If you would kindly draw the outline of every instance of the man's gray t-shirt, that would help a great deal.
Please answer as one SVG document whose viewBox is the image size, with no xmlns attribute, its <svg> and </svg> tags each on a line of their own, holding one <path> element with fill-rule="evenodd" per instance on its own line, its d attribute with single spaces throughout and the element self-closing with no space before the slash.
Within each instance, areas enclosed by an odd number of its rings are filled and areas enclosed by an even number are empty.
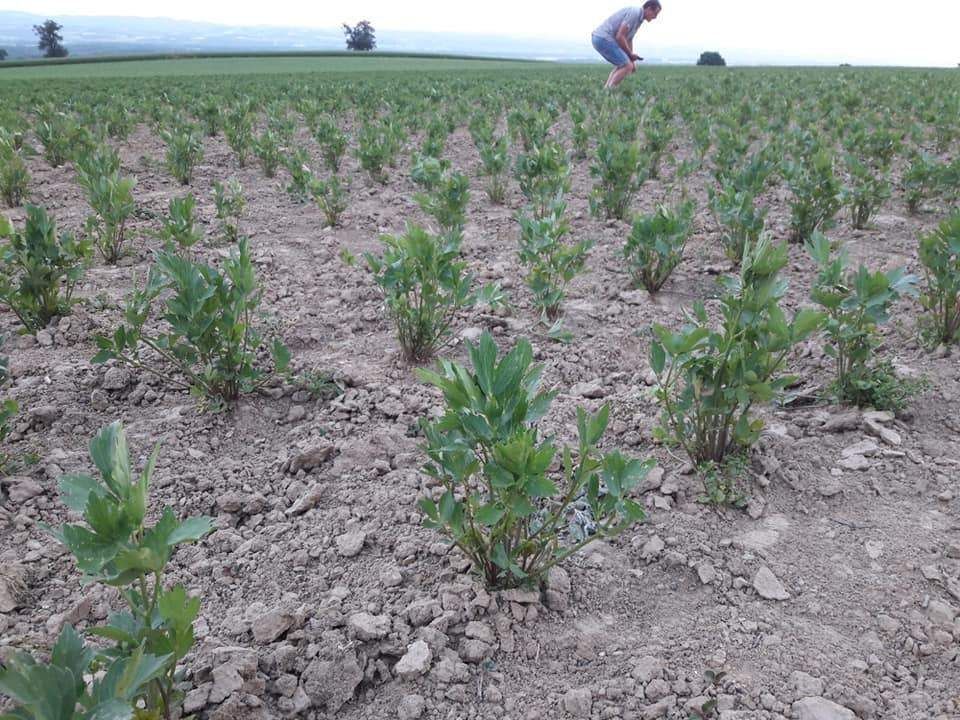
<svg viewBox="0 0 960 720">
<path fill-rule="evenodd" d="M 620 10 L 612 15 L 599 26 L 594 32 L 594 34 L 614 40 L 621 24 L 626 23 L 628 27 L 628 37 L 631 41 L 643 21 L 644 12 L 642 8 L 634 7 L 629 7 Z"/>
</svg>

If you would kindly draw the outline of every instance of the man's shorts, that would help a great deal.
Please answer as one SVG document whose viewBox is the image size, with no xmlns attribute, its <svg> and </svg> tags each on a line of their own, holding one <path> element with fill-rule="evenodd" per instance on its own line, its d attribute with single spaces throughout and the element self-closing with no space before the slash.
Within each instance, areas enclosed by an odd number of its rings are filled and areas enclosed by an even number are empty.
<svg viewBox="0 0 960 720">
<path fill-rule="evenodd" d="M 608 62 L 618 67 L 621 67 L 630 63 L 630 59 L 621 47 L 613 40 L 604 36 L 592 34 L 592 44 L 595 50 Z"/>
</svg>

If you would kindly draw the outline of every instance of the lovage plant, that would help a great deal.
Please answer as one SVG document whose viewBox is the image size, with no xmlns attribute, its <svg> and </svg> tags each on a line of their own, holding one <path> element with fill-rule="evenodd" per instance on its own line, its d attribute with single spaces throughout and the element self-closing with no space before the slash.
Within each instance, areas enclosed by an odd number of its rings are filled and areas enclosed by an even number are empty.
<svg viewBox="0 0 960 720">
<path fill-rule="evenodd" d="M 421 420 L 429 462 L 424 469 L 440 486 L 439 500 L 426 497 L 419 502 L 427 526 L 436 529 L 462 552 L 489 589 L 536 586 L 551 568 L 595 540 L 611 539 L 645 517 L 642 509 L 630 496 L 655 463 L 631 459 L 615 451 L 606 454 L 597 449 L 609 422 L 607 405 L 594 415 L 577 409 L 578 446 L 558 448 L 552 439 L 542 437 L 538 427 L 556 394 L 539 390 L 543 367 L 534 365 L 531 345 L 523 339 L 508 353 L 500 358 L 492 337 L 487 332 L 469 351 L 472 368 L 441 360 L 437 372 L 419 371 L 420 378 L 442 390 L 447 408 L 438 421 Z M 591 532 L 574 522 L 573 504 L 582 503 L 590 514 Z"/>
</svg>

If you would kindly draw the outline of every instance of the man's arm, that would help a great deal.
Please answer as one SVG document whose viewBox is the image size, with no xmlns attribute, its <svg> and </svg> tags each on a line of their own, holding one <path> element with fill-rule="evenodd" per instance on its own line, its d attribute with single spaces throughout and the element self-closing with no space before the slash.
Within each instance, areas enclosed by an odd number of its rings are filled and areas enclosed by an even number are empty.
<svg viewBox="0 0 960 720">
<path fill-rule="evenodd" d="M 639 61 L 643 59 L 634 53 L 632 45 L 632 39 L 629 38 L 629 26 L 624 21 L 620 26 L 616 34 L 615 39 L 618 44 L 624 51 L 632 61 Z"/>
</svg>

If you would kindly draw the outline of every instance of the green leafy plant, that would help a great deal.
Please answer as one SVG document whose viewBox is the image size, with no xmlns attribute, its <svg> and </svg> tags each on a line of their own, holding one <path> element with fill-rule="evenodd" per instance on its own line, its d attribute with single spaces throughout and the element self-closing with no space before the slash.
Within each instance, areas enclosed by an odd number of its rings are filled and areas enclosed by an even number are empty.
<svg viewBox="0 0 960 720">
<path fill-rule="evenodd" d="M 254 138 L 252 144 L 254 153 L 260 162 L 262 170 L 267 178 L 274 178 L 282 159 L 280 139 L 277 134 L 272 129 L 267 129 L 260 135 Z"/>
<path fill-rule="evenodd" d="M 242 185 L 238 179 L 232 178 L 225 183 L 214 182 L 214 197 L 217 217 L 220 222 L 224 239 L 229 244 L 235 244 L 240 239 L 240 225 L 245 207 L 245 202 Z"/>
<path fill-rule="evenodd" d="M 788 261 L 787 247 L 773 245 L 767 237 L 761 237 L 757 244 L 746 246 L 739 277 L 724 277 L 719 327 L 715 328 L 703 304 L 698 302 L 686 324 L 676 333 L 661 325 L 654 325 L 654 341 L 651 348 L 651 365 L 658 378 L 656 397 L 663 411 L 658 437 L 665 441 L 680 444 L 696 467 L 721 466 L 734 449 L 750 447 L 759 437 L 763 422 L 750 416 L 754 403 L 771 401 L 793 381 L 781 371 L 791 349 L 815 331 L 824 321 L 820 313 L 802 309 L 789 321 L 779 306 L 788 286 L 778 275 Z"/>
<path fill-rule="evenodd" d="M 921 238 L 919 248 L 919 259 L 925 270 L 926 284 L 921 296 L 921 303 L 928 313 L 926 333 L 931 343 L 949 345 L 960 341 L 960 210 L 941 223 L 937 229 Z"/>
<path fill-rule="evenodd" d="M 663 156 L 674 137 L 676 132 L 669 115 L 659 110 L 649 122 L 645 123 L 643 127 L 644 136 L 646 141 L 644 146 L 645 156 L 648 162 L 647 176 L 652 179 L 659 179 L 661 161 Z"/>
<path fill-rule="evenodd" d="M 286 157 L 285 164 L 291 177 L 286 189 L 291 198 L 297 202 L 304 202 L 313 196 L 312 188 L 315 182 L 315 177 L 309 165 L 310 157 L 303 148 L 298 148 Z"/>
<path fill-rule="evenodd" d="M 154 374 L 173 386 L 189 390 L 218 408 L 262 387 L 271 377 L 257 365 L 257 355 L 267 344 L 253 325 L 261 298 L 246 239 L 240 237 L 236 249 L 220 271 L 166 251 L 157 252 L 145 285 L 136 289 L 126 305 L 125 320 L 110 336 L 97 336 L 98 353 L 92 361 L 99 364 L 113 359 Z M 285 346 L 277 339 L 270 348 L 277 373 L 287 373 L 290 357 Z M 162 327 L 156 330 L 155 305 L 162 302 Z"/>
<path fill-rule="evenodd" d="M 633 198 L 646 179 L 646 170 L 643 166 L 649 166 L 649 160 L 642 155 L 639 146 L 636 142 L 624 142 L 610 132 L 602 137 L 597 144 L 595 163 L 590 168 L 591 175 L 598 180 L 590 196 L 590 210 L 596 217 L 626 219 Z"/>
<path fill-rule="evenodd" d="M 333 227 L 337 226 L 348 205 L 349 187 L 347 183 L 335 175 L 326 180 L 317 180 L 312 184 L 311 188 L 314 199 L 323 213 L 328 226 Z"/>
<path fill-rule="evenodd" d="M 24 151 L 22 140 L 15 134 L 0 128 L 0 196 L 8 207 L 19 207 L 28 190 L 30 176 L 23 157 Z"/>
<path fill-rule="evenodd" d="M 7 241 L 0 249 L 0 302 L 10 308 L 27 330 L 36 332 L 46 327 L 53 318 L 69 314 L 76 285 L 82 278 L 92 253 L 90 243 L 68 234 L 57 235 L 55 223 L 42 207 L 28 206 L 24 229 L 19 233 L 5 216 L 0 215 L 0 238 Z"/>
<path fill-rule="evenodd" d="M 162 225 L 159 235 L 167 250 L 177 249 L 182 253 L 188 253 L 192 247 L 200 241 L 202 236 L 196 225 L 195 209 L 196 201 L 191 193 L 182 198 L 171 198 L 168 207 L 168 214 L 161 219 Z"/>
<path fill-rule="evenodd" d="M 918 213 L 924 201 L 928 199 L 937 186 L 940 175 L 940 165 L 936 160 L 926 153 L 918 152 L 912 158 L 908 167 L 903 174 L 903 183 L 908 210 L 912 214 Z"/>
<path fill-rule="evenodd" d="M 556 394 L 539 391 L 543 368 L 532 364 L 532 347 L 524 339 L 500 359 L 492 337 L 486 332 L 476 346 L 469 347 L 472 370 L 450 361 L 440 361 L 437 372 L 419 371 L 420 378 L 443 391 L 446 406 L 444 415 L 435 422 L 421 420 L 429 462 L 424 469 L 440 486 L 439 502 L 427 496 L 419 502 L 427 526 L 437 530 L 464 553 L 489 589 L 536 586 L 549 570 L 593 541 L 613 538 L 644 517 L 643 509 L 629 496 L 655 464 L 622 456 L 619 452 L 601 453 L 597 447 L 608 425 L 608 406 L 593 415 L 577 409 L 578 447 L 558 449 L 552 440 L 541 438 L 538 426 Z M 577 522 L 586 513 L 586 522 Z"/>
<path fill-rule="evenodd" d="M 571 121 L 571 138 L 573 150 L 573 158 L 580 160 L 586 158 L 588 153 L 590 137 L 590 131 L 586 124 L 587 117 L 585 109 L 580 105 L 574 105 L 569 110 Z"/>
<path fill-rule="evenodd" d="M 224 125 L 224 131 L 228 144 L 235 154 L 241 168 L 246 166 L 252 147 L 254 138 L 253 133 L 253 118 L 245 104 L 234 108 L 226 114 Z"/>
<path fill-rule="evenodd" d="M 394 162 L 398 149 L 398 132 L 389 122 L 385 121 L 364 123 L 361 127 L 357 137 L 358 144 L 357 155 L 361 168 L 367 172 L 373 180 L 382 183 L 386 182 L 385 166 Z"/>
<path fill-rule="evenodd" d="M 92 238 L 97 249 L 107 264 L 116 264 L 122 255 L 127 237 L 127 225 L 136 208 L 133 192 L 136 182 L 134 178 L 120 176 L 118 155 L 111 148 L 104 146 L 97 149 L 79 161 L 79 182 L 85 191 L 93 212 L 87 219 L 84 227 L 87 234 Z"/>
<path fill-rule="evenodd" d="M 879 171 L 872 168 L 855 156 L 848 155 L 846 161 L 850 178 L 849 183 L 841 190 L 841 200 L 850 210 L 852 223 L 855 229 L 863 229 L 885 201 L 891 197 L 890 183 L 886 176 Z"/>
<path fill-rule="evenodd" d="M 860 406 L 870 405 L 879 409 L 900 409 L 907 396 L 895 397 L 886 392 L 895 380 L 890 366 L 876 356 L 880 341 L 877 335 L 877 326 L 888 320 L 891 306 L 903 295 L 916 295 L 916 279 L 902 268 L 873 272 L 861 264 L 855 271 L 850 266 L 849 257 L 845 250 L 836 251 L 826 237 L 817 232 L 807 244 L 807 250 L 820 269 L 811 292 L 812 299 L 825 310 L 826 320 L 824 330 L 829 342 L 824 345 L 824 353 L 835 360 L 834 393 L 839 400 Z"/>
<path fill-rule="evenodd" d="M 34 128 L 35 134 L 43 149 L 43 157 L 52 168 L 61 167 L 69 158 L 71 153 L 72 137 L 76 129 L 75 123 L 66 114 L 47 111 L 42 111 Z"/>
<path fill-rule="evenodd" d="M 0 402 L 0 444 L 7 438 L 11 430 L 10 423 L 19 411 L 19 404 L 9 398 L 3 398 Z M 9 380 L 9 371 L 8 358 L 0 354 L 0 390 L 2 390 Z M 0 449 L 0 475 L 6 474 L 10 461 L 9 457 L 4 451 Z M 0 349 L 2 349 L 4 338 L 0 335 Z"/>
<path fill-rule="evenodd" d="M 182 185 L 189 185 L 192 179 L 195 168 L 202 160 L 204 152 L 202 138 L 199 131 L 193 124 L 179 122 L 174 127 L 161 131 L 161 137 L 167 145 L 166 156 L 166 162 L 168 170 L 175 179 Z"/>
<path fill-rule="evenodd" d="M 164 573 L 177 545 L 199 541 L 213 529 L 210 518 L 196 516 L 180 522 L 170 507 L 164 508 L 154 525 L 146 525 L 149 483 L 160 451 L 156 447 L 139 479 L 132 472 L 123 425 L 116 421 L 102 430 L 90 443 L 90 454 L 101 475 L 98 479 L 87 475 L 65 476 L 59 483 L 64 502 L 73 511 L 82 514 L 84 524 L 67 524 L 51 532 L 73 555 L 86 580 L 117 588 L 128 609 L 110 616 L 105 626 L 94 627 L 90 633 L 116 643 L 115 647 L 97 652 L 99 659 L 114 662 L 151 659 L 147 682 L 131 683 L 140 687 L 133 699 L 142 701 L 147 711 L 158 711 L 170 719 L 181 698 L 177 685 L 176 665 L 194 645 L 193 623 L 200 609 L 200 598 L 190 598 L 182 585 L 164 588 Z M 82 683 L 82 676 L 73 679 Z"/>
<path fill-rule="evenodd" d="M 640 215 L 635 218 L 630 235 L 623 249 L 623 255 L 629 266 L 634 282 L 642 286 L 651 294 L 659 291 L 682 260 L 685 248 L 691 229 L 695 205 L 689 200 L 675 210 L 661 205 L 651 216 Z"/>
<path fill-rule="evenodd" d="M 490 201 L 496 204 L 502 204 L 505 200 L 507 185 L 507 172 L 509 165 L 509 143 L 506 134 L 496 138 L 492 136 L 477 143 L 477 149 L 481 160 L 482 168 L 481 173 L 486 179 L 485 190 Z"/>
<path fill-rule="evenodd" d="M 469 179 L 461 173 L 451 173 L 442 178 L 432 192 L 419 194 L 415 196 L 416 201 L 424 212 L 433 217 L 442 232 L 461 237 L 466 220 L 466 210 L 469 199 Z"/>
<path fill-rule="evenodd" d="M 567 286 L 584 268 L 587 255 L 593 244 L 587 240 L 574 244 L 568 244 L 565 239 L 571 230 L 565 216 L 566 206 L 562 201 L 553 204 L 550 213 L 540 217 L 532 217 L 522 214 L 518 218 L 520 226 L 519 251 L 520 260 L 527 270 L 526 282 L 533 294 L 534 303 L 548 321 L 554 321 L 559 318 Z"/>
<path fill-rule="evenodd" d="M 326 116 L 320 116 L 312 126 L 312 133 L 315 139 L 321 147 L 321 153 L 328 169 L 332 172 L 337 172 L 348 145 L 348 137 L 338 126 L 332 117 Z"/>
<path fill-rule="evenodd" d="M 749 244 L 756 244 L 764 230 L 767 213 L 766 209 L 757 211 L 754 196 L 746 191 L 739 191 L 731 184 L 722 187 L 719 193 L 709 189 L 711 207 L 722 230 L 721 240 L 725 255 L 733 262 L 740 263 L 745 247 Z"/>
<path fill-rule="evenodd" d="M 460 259 L 460 237 L 450 234 L 434 235 L 417 226 L 408 224 L 406 233 L 398 236 L 385 235 L 380 238 L 385 248 L 383 256 L 378 258 L 369 253 L 365 254 L 367 264 L 384 296 L 388 312 L 395 325 L 403 354 L 409 361 L 416 362 L 429 358 L 448 339 L 450 326 L 459 312 L 480 302 L 494 304 L 500 301 L 500 290 L 494 286 L 487 286 L 476 292 L 472 291 L 473 276 L 466 272 L 466 263 Z"/>
<path fill-rule="evenodd" d="M 410 176 L 414 183 L 428 191 L 432 191 L 438 187 L 450 165 L 449 161 L 443 160 L 425 154 L 415 154 L 412 160 Z"/>
<path fill-rule="evenodd" d="M 533 147 L 527 152 L 517 156 L 514 167 L 514 174 L 524 195 L 531 204 L 537 217 L 543 217 L 550 213 L 553 205 L 561 200 L 570 187 L 570 169 L 564 148 L 556 142 L 547 141 Z"/>
<path fill-rule="evenodd" d="M 827 150 L 817 152 L 798 163 L 792 162 L 786 165 L 784 171 L 788 185 L 793 194 L 791 205 L 791 233 L 793 242 L 803 243 L 810 239 L 815 231 L 824 231 L 833 227 L 835 223 L 834 219 L 841 206 L 841 185 L 834 172 L 834 163 L 832 155 Z"/>
<path fill-rule="evenodd" d="M 129 720 L 135 717 L 139 720 L 158 718 L 162 708 L 141 709 L 152 689 L 161 683 L 171 655 L 158 656 L 147 653 L 140 647 L 136 651 L 114 659 L 104 656 L 97 648 L 86 645 L 71 624 L 63 627 L 52 650 L 49 662 L 38 661 L 25 652 L 15 653 L 0 669 L 0 691 L 19 705 L 3 718 L 10 720 Z"/>
</svg>

